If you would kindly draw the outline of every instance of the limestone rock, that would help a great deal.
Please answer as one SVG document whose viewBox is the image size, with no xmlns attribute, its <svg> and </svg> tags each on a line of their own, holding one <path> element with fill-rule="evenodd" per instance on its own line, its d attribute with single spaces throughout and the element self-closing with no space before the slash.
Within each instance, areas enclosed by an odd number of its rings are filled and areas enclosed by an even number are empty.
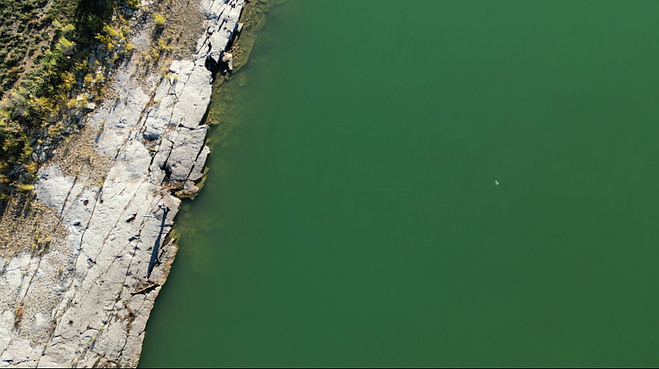
<svg viewBox="0 0 659 369">
<path fill-rule="evenodd" d="M 173 147 L 166 164 L 167 169 L 170 173 L 170 181 L 183 181 L 187 179 L 191 172 L 198 156 L 203 146 L 208 126 L 203 125 L 195 129 L 184 128 L 184 127 L 177 128 L 173 135 Z"/>
<path fill-rule="evenodd" d="M 196 181 L 202 178 L 204 166 L 208 156 L 210 153 L 210 149 L 208 146 L 204 146 L 204 147 L 199 155 L 196 160 L 193 168 L 188 178 L 189 180 Z"/>
<path fill-rule="evenodd" d="M 236 28 L 244 0 L 202 0 L 202 12 L 207 15 L 209 35 L 204 33 L 198 42 L 198 52 L 188 60 L 172 61 L 168 78 L 154 77 L 141 82 L 134 79 L 137 63 L 133 60 L 117 71 L 109 88 L 115 97 L 89 109 L 85 123 L 99 130 L 95 150 L 114 161 L 104 183 L 89 183 L 83 172 L 75 178 L 64 175 L 56 164 L 40 168 L 36 185 L 37 198 L 56 210 L 69 234 L 64 238 L 53 238 L 47 251 L 40 253 L 24 253 L 0 262 L 0 348 L 0 367 L 62 367 L 106 365 L 137 366 L 147 320 L 157 295 L 168 274 L 177 250 L 171 243 L 162 247 L 161 263 L 155 267 L 149 281 L 146 276 L 150 253 L 160 231 L 162 212 L 156 204 L 164 201 L 171 210 L 168 214 L 164 233 L 168 234 L 181 202 L 162 187 L 167 171 L 171 181 L 179 181 L 187 194 L 199 191 L 193 182 L 200 179 L 210 150 L 203 145 L 208 126 L 198 126 L 209 104 L 212 87 L 210 73 L 203 65 L 207 52 L 218 55 L 225 49 Z M 148 35 L 139 32 L 132 41 L 136 47 L 148 48 Z"/>
</svg>

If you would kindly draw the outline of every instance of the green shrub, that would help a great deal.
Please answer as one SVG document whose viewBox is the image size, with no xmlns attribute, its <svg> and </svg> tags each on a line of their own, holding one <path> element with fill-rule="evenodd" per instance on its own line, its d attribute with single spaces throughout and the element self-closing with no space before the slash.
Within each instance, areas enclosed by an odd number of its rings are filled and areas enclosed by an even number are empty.
<svg viewBox="0 0 659 369">
<path fill-rule="evenodd" d="M 155 25 L 157 29 L 161 29 L 164 28 L 165 23 L 165 19 L 164 16 L 158 13 L 157 12 L 154 16 L 154 19 Z"/>
</svg>

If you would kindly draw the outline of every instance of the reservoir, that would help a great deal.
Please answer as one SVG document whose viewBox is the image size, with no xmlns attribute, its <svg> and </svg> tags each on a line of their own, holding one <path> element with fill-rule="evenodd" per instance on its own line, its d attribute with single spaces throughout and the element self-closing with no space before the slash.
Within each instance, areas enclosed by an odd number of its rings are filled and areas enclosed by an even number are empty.
<svg viewBox="0 0 659 369">
<path fill-rule="evenodd" d="M 210 135 L 209 173 L 201 194 L 183 207 L 177 219 L 180 250 L 148 324 L 140 366 L 659 366 L 659 29 L 657 1 L 555 1 L 499 0 L 434 1 L 350 0 L 322 1 L 290 0 L 272 9 L 246 67 L 232 76 L 228 98 L 214 100 L 210 115 L 219 122 Z"/>
</svg>

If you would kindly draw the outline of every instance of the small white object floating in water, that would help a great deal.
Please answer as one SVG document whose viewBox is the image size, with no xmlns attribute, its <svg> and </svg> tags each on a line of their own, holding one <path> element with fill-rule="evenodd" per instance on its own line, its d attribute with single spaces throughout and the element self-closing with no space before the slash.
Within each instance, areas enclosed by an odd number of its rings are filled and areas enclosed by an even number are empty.
<svg viewBox="0 0 659 369">
<path fill-rule="evenodd" d="M 494 180 L 494 182 L 495 186 L 499 186 L 499 181 L 498 180 Z"/>
</svg>

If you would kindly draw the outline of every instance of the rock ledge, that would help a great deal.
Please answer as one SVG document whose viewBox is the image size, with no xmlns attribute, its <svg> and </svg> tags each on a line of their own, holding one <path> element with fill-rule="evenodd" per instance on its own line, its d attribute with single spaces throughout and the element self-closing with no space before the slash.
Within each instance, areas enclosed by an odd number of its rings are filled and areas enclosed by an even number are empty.
<svg viewBox="0 0 659 369">
<path fill-rule="evenodd" d="M 206 67 L 208 54 L 218 61 L 240 28 L 238 22 L 245 0 L 201 0 L 201 10 L 207 20 L 206 32 L 197 42 L 197 52 L 188 59 L 172 61 L 167 77 L 147 88 L 132 78 L 137 67 L 132 61 L 117 72 L 112 87 L 117 97 L 97 107 L 88 116 L 85 124 L 99 130 L 95 150 L 112 160 L 112 166 L 102 184 L 82 175 L 74 177 L 64 175 L 57 164 L 41 168 L 36 186 L 37 197 L 56 211 L 69 234 L 64 238 L 47 237 L 48 251 L 21 254 L 0 262 L 0 367 L 46 367 L 137 366 L 147 321 L 157 295 L 166 279 L 177 250 L 171 241 L 161 247 L 160 260 L 148 281 L 146 276 L 151 250 L 158 235 L 163 214 L 157 204 L 166 203 L 171 210 L 167 216 L 164 234 L 168 234 L 181 201 L 170 194 L 172 186 L 194 193 L 210 150 L 203 144 L 209 127 L 200 124 L 208 106 L 212 90 L 212 74 Z"/>
</svg>

